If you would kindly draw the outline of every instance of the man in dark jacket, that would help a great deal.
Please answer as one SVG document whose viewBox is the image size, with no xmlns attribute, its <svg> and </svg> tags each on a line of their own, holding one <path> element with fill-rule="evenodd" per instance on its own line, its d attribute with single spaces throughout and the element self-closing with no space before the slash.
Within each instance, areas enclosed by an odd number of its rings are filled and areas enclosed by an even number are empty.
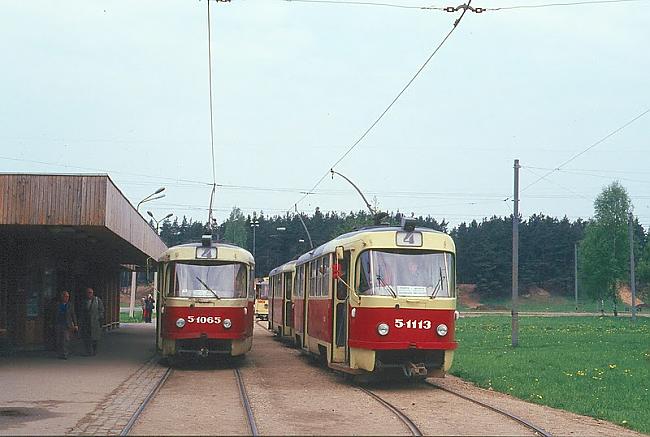
<svg viewBox="0 0 650 437">
<path fill-rule="evenodd" d="M 80 315 L 80 329 L 87 356 L 96 355 L 99 341 L 101 337 L 102 328 L 105 312 L 104 306 L 102 301 L 99 297 L 95 296 L 93 288 L 85 288 L 86 295 L 81 304 Z"/>
<path fill-rule="evenodd" d="M 55 325 L 56 347 L 58 357 L 62 359 L 67 359 L 70 353 L 71 333 L 78 330 L 77 318 L 74 311 L 74 307 L 70 302 L 70 295 L 68 291 L 62 291 L 54 309 L 55 315 L 54 314 Z"/>
</svg>

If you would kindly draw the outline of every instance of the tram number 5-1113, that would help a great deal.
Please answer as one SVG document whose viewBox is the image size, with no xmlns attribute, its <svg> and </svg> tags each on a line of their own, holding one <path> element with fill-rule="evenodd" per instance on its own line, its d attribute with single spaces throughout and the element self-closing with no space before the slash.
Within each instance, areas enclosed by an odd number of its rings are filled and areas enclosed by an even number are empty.
<svg viewBox="0 0 650 437">
<path fill-rule="evenodd" d="M 419 329 L 423 329 L 427 330 L 432 328 L 432 324 L 430 320 L 414 320 L 394 319 L 394 326 L 399 329 L 400 328 Z"/>
</svg>

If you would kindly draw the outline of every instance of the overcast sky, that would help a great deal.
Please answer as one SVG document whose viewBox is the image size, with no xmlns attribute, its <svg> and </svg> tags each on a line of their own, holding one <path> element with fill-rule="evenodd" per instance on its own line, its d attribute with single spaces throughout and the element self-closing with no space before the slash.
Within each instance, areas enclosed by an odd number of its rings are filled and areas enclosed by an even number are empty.
<svg viewBox="0 0 650 437">
<path fill-rule="evenodd" d="M 520 159 L 522 188 L 650 108 L 650 1 L 603 4 L 491 11 L 466 14 L 456 31 L 393 108 L 362 142 L 335 169 L 353 180 L 382 209 L 445 218 L 453 224 L 486 216 L 511 214 L 514 159 Z M 207 13 L 205 0 L 44 1 L 0 0 L 0 172 L 108 173 L 133 204 L 164 185 L 167 197 L 142 206 L 160 218 L 169 212 L 205 221 L 212 180 L 208 87 Z M 293 206 L 364 132 L 404 86 L 446 34 L 460 13 L 401 8 L 288 2 L 280 0 L 234 0 L 230 3 L 211 3 L 216 174 L 218 188 L 215 198 L 217 220 L 222 221 L 233 206 L 277 215 Z M 603 187 L 617 178 L 628 189 L 641 222 L 650 226 L 650 114 L 645 115 L 522 193 L 521 213 L 588 218 L 593 214 L 593 200 Z M 344 180 L 327 178 L 297 206 L 300 211 L 364 209 L 358 194 Z M 489 7 L 542 4 L 544 0 L 473 1 L 472 6 Z M 431 5 L 430 1 L 389 1 L 401 5 Z"/>
</svg>

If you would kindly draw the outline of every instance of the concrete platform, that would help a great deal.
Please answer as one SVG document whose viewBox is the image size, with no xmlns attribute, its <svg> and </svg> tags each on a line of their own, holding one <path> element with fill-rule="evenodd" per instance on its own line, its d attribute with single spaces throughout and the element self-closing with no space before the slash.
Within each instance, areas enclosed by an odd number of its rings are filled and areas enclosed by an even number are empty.
<svg viewBox="0 0 650 437">
<path fill-rule="evenodd" d="M 67 360 L 57 359 L 55 352 L 26 353 L 0 358 L 0 435 L 61 435 L 71 432 L 78 422 L 96 409 L 106 398 L 150 360 L 155 352 L 155 324 L 122 324 L 120 328 L 104 334 L 97 355 L 93 357 L 80 356 L 82 345 L 76 340 L 73 349 L 73 355 Z"/>
</svg>

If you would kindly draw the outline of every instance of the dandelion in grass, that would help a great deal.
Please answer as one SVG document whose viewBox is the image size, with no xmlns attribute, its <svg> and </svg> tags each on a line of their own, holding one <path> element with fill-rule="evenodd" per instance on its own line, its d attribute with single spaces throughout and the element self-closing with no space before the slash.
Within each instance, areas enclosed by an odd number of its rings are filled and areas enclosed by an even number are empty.
<svg viewBox="0 0 650 437">
<path fill-rule="evenodd" d="M 610 364 L 607 366 L 611 369 L 614 369 L 618 366 L 615 364 Z"/>
</svg>

